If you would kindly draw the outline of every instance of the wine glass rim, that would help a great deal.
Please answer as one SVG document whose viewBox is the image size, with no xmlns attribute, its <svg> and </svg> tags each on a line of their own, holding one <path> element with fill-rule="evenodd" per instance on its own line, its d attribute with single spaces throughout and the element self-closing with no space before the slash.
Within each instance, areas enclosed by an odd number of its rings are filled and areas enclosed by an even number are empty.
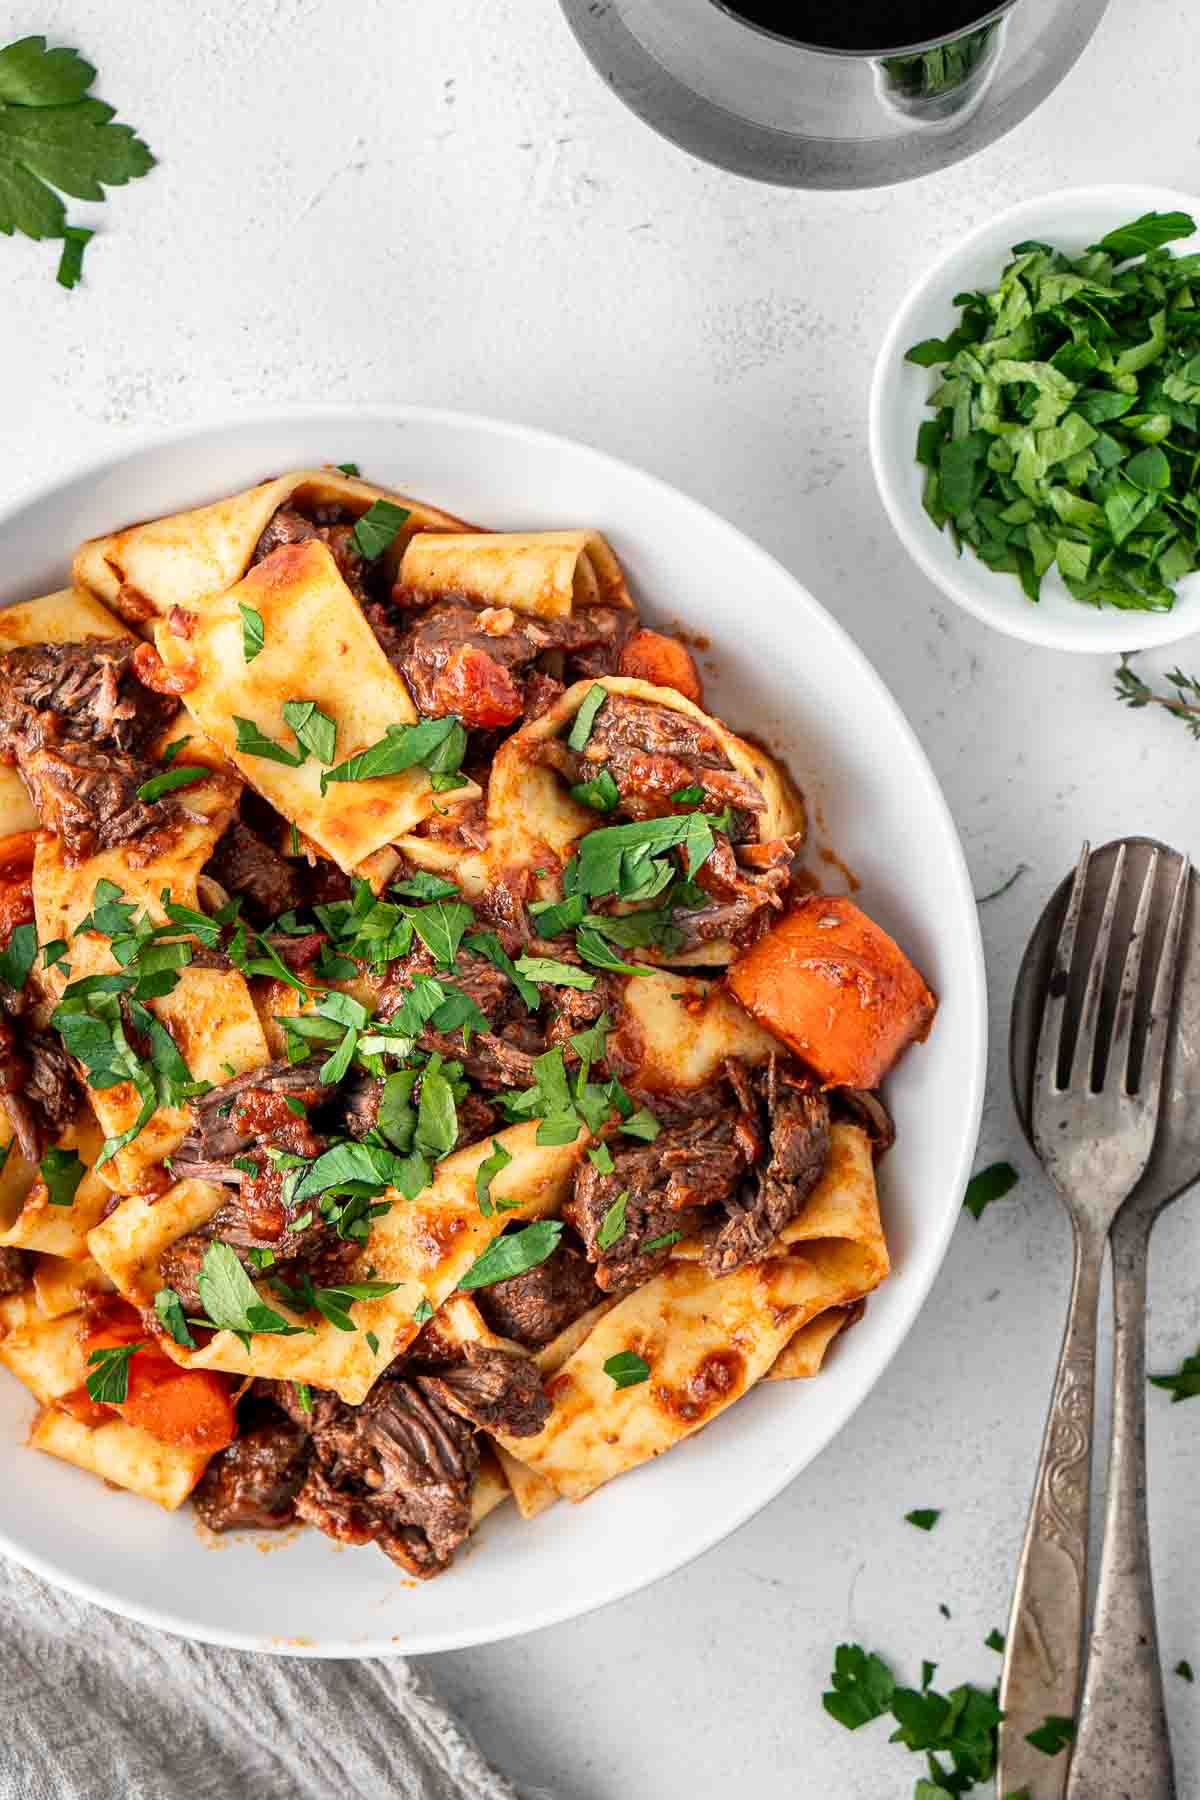
<svg viewBox="0 0 1200 1800">
<path fill-rule="evenodd" d="M 710 0 L 711 4 L 751 32 L 792 49 L 843 59 L 855 60 L 900 57 L 920 54 L 950 45 L 1000 20 L 1017 4 L 1017 0 L 997 0 L 977 19 L 950 31 L 925 39 L 903 44 L 861 49 L 852 49 L 805 41 L 777 31 L 748 18 L 738 10 L 733 0 Z"/>
</svg>

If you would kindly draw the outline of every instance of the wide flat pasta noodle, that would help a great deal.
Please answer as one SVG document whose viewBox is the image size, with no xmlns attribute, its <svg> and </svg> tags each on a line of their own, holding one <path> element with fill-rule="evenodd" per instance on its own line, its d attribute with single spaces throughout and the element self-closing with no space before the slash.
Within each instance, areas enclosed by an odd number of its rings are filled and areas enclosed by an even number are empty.
<svg viewBox="0 0 1200 1800">
<path fill-rule="evenodd" d="M 829 1349 L 838 1336 L 861 1316 L 864 1304 L 860 1301 L 848 1307 L 831 1309 L 800 1329 L 780 1353 L 764 1377 L 767 1381 L 786 1379 L 813 1379 L 820 1373 Z"/>
<path fill-rule="evenodd" d="M 542 717 L 509 736 L 495 756 L 488 788 L 486 866 L 494 879 L 514 870 L 545 870 L 532 881 L 535 898 L 561 898 L 561 871 L 583 835 L 597 827 L 597 812 L 572 798 L 567 784 L 555 769 L 539 760 L 544 744 L 567 731 L 593 686 L 687 716 L 714 733 L 734 771 L 750 780 L 763 796 L 764 808 L 754 816 L 760 842 L 804 834 L 804 803 L 784 769 L 760 748 L 736 736 L 721 722 L 672 689 L 660 688 L 631 677 L 608 676 L 574 683 Z M 690 966 L 727 964 L 735 953 L 731 944 L 719 940 L 688 951 L 684 959 Z M 660 952 L 639 949 L 638 960 L 649 962 L 670 960 Z"/>
<path fill-rule="evenodd" d="M 509 1220 L 530 1220 L 557 1213 L 588 1142 L 586 1131 L 566 1146 L 538 1146 L 535 1123 L 525 1123 L 495 1134 L 513 1160 L 505 1169 L 505 1194 L 521 1200 L 517 1208 L 485 1218 L 480 1212 L 474 1186 L 477 1167 L 491 1152 L 492 1139 L 454 1151 L 437 1165 L 432 1186 L 411 1202 L 390 1190 L 391 1211 L 373 1220 L 369 1240 L 345 1281 L 376 1280 L 398 1284 L 391 1294 L 355 1302 L 352 1314 L 357 1330 L 345 1333 L 323 1318 L 304 1336 L 252 1335 L 248 1349 L 231 1331 L 220 1331 L 202 1349 L 190 1350 L 164 1338 L 161 1346 L 180 1364 L 283 1380 L 305 1381 L 334 1391 L 349 1404 L 360 1404 L 389 1362 L 412 1341 L 420 1328 L 413 1315 L 423 1300 L 436 1310 L 450 1296 L 468 1269 Z M 162 1283 L 161 1253 L 180 1237 L 205 1225 L 228 1196 L 224 1188 L 190 1179 L 178 1184 L 157 1200 L 132 1196 L 89 1235 L 89 1249 L 125 1299 L 140 1308 L 150 1306 Z M 263 1302 L 294 1323 L 305 1324 L 262 1282 L 257 1283 Z M 374 1333 L 377 1350 L 366 1341 Z"/>
<path fill-rule="evenodd" d="M 400 580 L 427 593 L 458 593 L 521 613 L 564 618 L 577 608 L 596 603 L 632 607 L 621 566 L 606 539 L 597 530 L 585 530 L 518 533 L 417 534 L 409 539 L 400 566 Z"/>
<path fill-rule="evenodd" d="M 628 1083 L 649 1092 L 686 1090 L 702 1086 L 718 1074 L 726 1058 L 737 1058 L 750 1064 L 762 1063 L 779 1050 L 778 1041 L 749 1017 L 718 980 L 671 973 L 626 978 L 623 990 L 622 1009 L 613 1039 L 624 1066 L 631 1065 Z"/>
<path fill-rule="evenodd" d="M 76 937 L 73 932 L 91 910 L 97 882 L 105 878 L 121 890 L 124 899 L 158 925 L 168 921 L 160 895 L 165 888 L 174 902 L 198 909 L 198 877 L 232 815 L 240 786 L 232 777 L 217 774 L 187 789 L 189 811 L 199 816 L 183 820 L 158 853 L 141 862 L 136 843 L 102 851 L 78 864 L 67 863 L 59 839 L 41 833 L 34 856 L 33 893 L 40 943 L 62 938 L 70 944 L 71 981 L 120 971 L 108 939 L 90 930 Z M 246 980 L 237 970 L 185 966 L 173 991 L 146 1004 L 172 1035 L 194 1079 L 218 1084 L 230 1074 L 261 1066 L 270 1056 Z M 103 1178 L 120 1193 L 130 1191 L 147 1169 L 176 1150 L 192 1124 L 188 1106 L 160 1106 L 137 1137 L 103 1166 Z M 106 1136 L 117 1136 L 134 1123 L 142 1103 L 130 1082 L 109 1089 L 88 1089 L 90 1103 Z M 58 999 L 68 980 L 57 963 L 43 973 L 44 986 Z"/>
<path fill-rule="evenodd" d="M 262 795 L 348 873 L 425 819 L 440 802 L 423 768 L 361 781 L 331 783 L 321 795 L 322 765 L 311 756 L 298 768 L 236 750 L 238 716 L 292 753 L 296 741 L 283 719 L 282 706 L 289 700 L 313 701 L 336 724 L 335 762 L 341 762 L 384 739 L 389 726 L 415 723 L 417 715 L 406 686 L 388 661 L 325 545 L 308 540 L 276 551 L 226 594 L 210 596 L 189 637 L 180 639 L 167 625 L 156 628 L 156 643 L 163 662 L 191 682 L 182 699 L 189 713 Z M 245 660 L 240 605 L 256 610 L 264 622 L 264 645 L 251 662 Z M 457 801 L 477 797 L 479 789 L 470 783 L 454 793 Z"/>
<path fill-rule="evenodd" d="M 77 1260 L 51 1254 L 38 1254 L 35 1259 L 32 1276 L 34 1290 L 39 1308 L 48 1319 L 79 1312 L 93 1297 L 114 1292 L 111 1281 L 91 1258 Z"/>
<path fill-rule="evenodd" d="M 844 1152 L 834 1190 L 819 1196 L 812 1221 L 831 1234 L 809 1239 L 801 1227 L 787 1243 L 782 1233 L 768 1259 L 719 1278 L 709 1277 L 699 1262 L 674 1254 L 666 1269 L 608 1311 L 547 1387 L 554 1409 L 541 1434 L 529 1439 L 497 1438 L 500 1445 L 571 1500 L 579 1501 L 609 1480 L 659 1454 L 703 1426 L 763 1377 L 798 1330 L 831 1309 L 849 1306 L 877 1286 L 890 1267 L 872 1177 L 867 1208 L 860 1190 L 861 1156 L 871 1157 L 866 1135 L 853 1126 L 837 1126 Z M 633 1352 L 650 1366 L 647 1381 L 618 1389 L 603 1364 L 622 1352 Z"/>
<path fill-rule="evenodd" d="M 408 539 L 420 531 L 469 530 L 459 519 L 412 497 L 328 469 L 295 471 L 195 509 L 149 521 L 83 544 L 72 565 L 75 582 L 139 624 L 149 616 L 165 616 L 174 605 L 193 610 L 210 596 L 224 593 L 244 576 L 261 534 L 278 508 L 289 501 L 301 508 L 339 506 L 360 517 L 379 499 L 407 508 L 410 517 L 385 555 L 390 569 L 396 567 Z"/>
<path fill-rule="evenodd" d="M 26 1249 L 52 1258 L 79 1261 L 88 1259 L 87 1233 L 100 1222 L 112 1198 L 111 1186 L 93 1166 L 101 1150 L 102 1134 L 89 1108 L 85 1107 L 79 1118 L 60 1135 L 56 1147 L 65 1151 L 74 1150 L 86 1169 L 69 1205 L 52 1204 L 45 1184 L 28 1163 L 29 1184 L 19 1202 L 19 1207 L 0 1235 L 0 1246 Z M 11 1155 L 24 1162 L 16 1148 Z"/>
<path fill-rule="evenodd" d="M 127 628 L 92 595 L 78 588 L 69 588 L 0 609 L 0 653 L 21 646 L 45 643 L 80 642 L 90 638 L 105 639 L 129 635 Z M 0 839 L 19 832 L 36 830 L 41 822 L 17 769 L 0 763 Z"/>
</svg>

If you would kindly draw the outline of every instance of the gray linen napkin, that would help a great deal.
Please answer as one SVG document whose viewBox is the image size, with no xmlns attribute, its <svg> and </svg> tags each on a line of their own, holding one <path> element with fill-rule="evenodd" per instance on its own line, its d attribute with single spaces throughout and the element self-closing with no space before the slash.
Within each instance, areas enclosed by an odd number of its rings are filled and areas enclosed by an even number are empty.
<svg viewBox="0 0 1200 1800">
<path fill-rule="evenodd" d="M 48 1586 L 11 1562 L 0 1559 L 0 1690 L 4 1695 L 5 1737 L 0 1751 L 0 1800 L 519 1800 L 514 1788 L 494 1773 L 414 1670 L 401 1660 L 310 1661 L 263 1656 L 194 1644 L 129 1622 Z"/>
</svg>

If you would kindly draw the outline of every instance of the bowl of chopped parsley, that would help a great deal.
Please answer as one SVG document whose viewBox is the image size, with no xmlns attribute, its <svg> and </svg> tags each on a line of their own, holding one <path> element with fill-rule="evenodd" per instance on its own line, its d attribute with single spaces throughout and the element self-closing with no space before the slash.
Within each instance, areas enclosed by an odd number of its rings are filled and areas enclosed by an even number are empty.
<svg viewBox="0 0 1200 1800">
<path fill-rule="evenodd" d="M 1200 199 L 1141 187 L 1111 186 L 1042 196 L 1014 207 L 973 232 L 919 281 L 899 310 L 878 357 L 871 395 L 870 445 L 879 492 L 900 539 L 926 575 L 970 613 L 1009 634 L 1051 648 L 1112 653 L 1168 644 L 1200 629 Z"/>
</svg>

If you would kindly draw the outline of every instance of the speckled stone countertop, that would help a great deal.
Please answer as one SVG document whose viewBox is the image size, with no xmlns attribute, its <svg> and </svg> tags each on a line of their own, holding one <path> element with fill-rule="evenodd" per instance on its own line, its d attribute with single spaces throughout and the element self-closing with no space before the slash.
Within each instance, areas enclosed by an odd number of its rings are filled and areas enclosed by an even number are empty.
<svg viewBox="0 0 1200 1800">
<path fill-rule="evenodd" d="M 1187 0 L 1115 0 L 1098 35 L 1055 98 L 1005 140 L 951 171 L 890 192 L 822 196 L 759 188 L 691 161 L 621 109 L 577 51 L 551 0 L 360 0 L 352 9 L 316 0 L 165 0 L 153 8 L 45 0 L 8 12 L 6 35 L 37 31 L 81 48 L 102 72 L 96 90 L 141 129 L 162 160 L 152 178 L 112 196 L 76 293 L 54 286 L 55 247 L 0 242 L 4 406 L 0 488 L 6 492 L 144 426 L 276 399 L 403 400 L 471 409 L 545 425 L 634 460 L 714 506 L 771 549 L 831 608 L 875 661 L 922 738 L 958 822 L 979 893 L 1028 865 L 1013 889 L 982 909 L 992 1000 L 992 1078 L 979 1161 L 1011 1156 L 1024 1178 L 978 1225 L 965 1215 L 929 1304 L 886 1376 L 831 1448 L 750 1526 L 665 1584 L 587 1619 L 506 1644 L 429 1659 L 428 1672 L 507 1775 L 566 1800 L 716 1800 L 736 1791 L 763 1800 L 882 1800 L 909 1795 L 919 1767 L 877 1727 L 848 1736 L 819 1707 L 835 1643 L 849 1634 L 886 1652 L 908 1679 L 930 1657 L 945 1682 L 996 1677 L 985 1634 L 1003 1623 L 1066 1300 L 1068 1227 L 1019 1138 L 1004 1066 L 1009 992 L 1027 929 L 1082 839 L 1145 830 L 1196 852 L 1200 750 L 1170 718 L 1118 708 L 1108 661 L 1031 650 L 992 633 L 943 601 L 905 558 L 876 500 L 866 454 L 866 396 L 875 346 L 910 281 L 964 230 L 1022 196 L 1067 185 L 1128 178 L 1200 192 L 1200 50 Z M 1152 1523 L 1164 1658 L 1200 1660 L 1195 1494 L 1200 1490 L 1200 1411 L 1154 1394 L 1151 1405 Z M 1170 1210 L 1154 1241 L 1151 1367 L 1173 1364 L 1200 1344 L 1200 1198 Z M 1182 1796 L 1200 1794 L 1200 1689 L 1167 1677 Z M 919 1505 L 944 1509 L 928 1537 L 901 1520 Z"/>
</svg>

